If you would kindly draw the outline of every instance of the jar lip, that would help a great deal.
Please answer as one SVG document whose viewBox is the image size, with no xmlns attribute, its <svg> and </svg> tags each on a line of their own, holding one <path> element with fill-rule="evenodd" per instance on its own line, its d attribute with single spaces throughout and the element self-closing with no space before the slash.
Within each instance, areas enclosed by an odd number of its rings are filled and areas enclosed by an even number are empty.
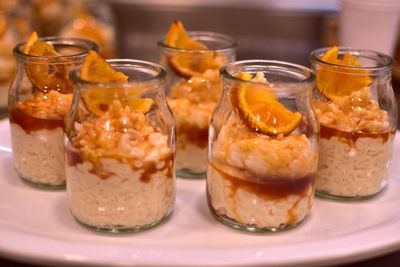
<svg viewBox="0 0 400 267">
<path fill-rule="evenodd" d="M 52 44 L 64 45 L 69 46 L 75 46 L 83 49 L 79 53 L 68 55 L 63 55 L 54 57 L 54 56 L 48 57 L 50 56 L 38 56 L 26 54 L 23 51 L 23 47 L 26 45 L 27 41 L 22 42 L 16 45 L 13 50 L 14 56 L 21 58 L 25 60 L 37 60 L 39 65 L 41 60 L 51 60 L 46 62 L 47 64 L 56 63 L 63 63 L 62 60 L 67 59 L 72 62 L 77 61 L 81 61 L 84 56 L 91 50 L 98 51 L 98 45 L 94 42 L 90 40 L 82 38 L 70 37 L 58 37 L 53 36 L 49 37 L 42 37 L 37 40 L 46 42 Z M 66 63 L 71 63 L 70 61 Z"/>
<path fill-rule="evenodd" d="M 230 63 L 226 65 L 220 69 L 220 74 L 221 76 L 230 80 L 235 81 L 247 83 L 259 84 L 266 85 L 263 83 L 243 80 L 234 76 L 228 72 L 228 69 L 235 65 L 262 66 L 269 67 L 267 66 L 282 67 L 288 67 L 293 68 L 293 71 L 304 72 L 304 71 L 308 73 L 308 76 L 304 75 L 305 79 L 295 82 L 299 84 L 304 84 L 313 83 L 315 79 L 315 76 L 313 71 L 307 67 L 298 64 L 282 61 L 274 60 L 254 59 L 249 60 L 243 60 Z"/>
<path fill-rule="evenodd" d="M 161 65 L 147 61 L 130 59 L 107 59 L 106 61 L 112 66 L 136 66 L 149 67 L 154 69 L 159 72 L 153 77 L 139 81 L 129 81 L 124 83 L 122 82 L 111 82 L 107 83 L 103 82 L 92 82 L 81 79 L 79 75 L 82 64 L 78 65 L 71 70 L 69 75 L 71 80 L 75 83 L 82 85 L 80 86 L 97 87 L 122 87 L 137 84 L 150 84 L 157 80 L 164 81 L 166 77 L 167 73 L 165 69 Z"/>
<path fill-rule="evenodd" d="M 236 42 L 233 38 L 228 35 L 220 33 L 215 32 L 203 31 L 188 31 L 188 34 L 192 37 L 199 39 L 204 38 L 212 38 L 216 40 L 226 41 L 228 44 L 215 49 L 200 49 L 196 50 L 190 49 L 185 49 L 172 47 L 164 43 L 165 37 L 157 42 L 158 46 L 162 48 L 176 52 L 181 51 L 179 52 L 194 53 L 203 53 L 212 51 L 217 52 L 223 52 L 237 49 L 237 45 L 238 46 Z"/>
<path fill-rule="evenodd" d="M 339 52 L 347 52 L 353 55 L 359 56 L 362 55 L 371 59 L 376 60 L 380 60 L 384 62 L 381 66 L 363 66 L 361 67 L 343 66 L 327 62 L 321 60 L 321 56 L 332 47 L 325 47 L 316 49 L 311 52 L 309 56 L 311 63 L 316 63 L 334 68 L 338 67 L 341 70 L 347 71 L 346 70 L 352 71 L 357 70 L 365 70 L 370 72 L 390 70 L 394 67 L 396 63 L 394 59 L 390 56 L 376 51 L 365 49 L 360 49 L 352 47 L 338 46 Z"/>
</svg>

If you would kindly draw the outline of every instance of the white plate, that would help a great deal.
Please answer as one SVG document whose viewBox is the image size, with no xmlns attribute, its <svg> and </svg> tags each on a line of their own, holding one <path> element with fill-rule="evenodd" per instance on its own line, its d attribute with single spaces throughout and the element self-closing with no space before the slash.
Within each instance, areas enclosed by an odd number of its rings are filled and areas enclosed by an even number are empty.
<svg viewBox="0 0 400 267">
<path fill-rule="evenodd" d="M 308 219 L 297 228 L 282 233 L 253 234 L 235 230 L 221 224 L 210 215 L 205 198 L 205 181 L 178 179 L 175 211 L 169 221 L 153 229 L 144 232 L 118 235 L 101 233 L 89 230 L 76 223 L 68 211 L 65 191 L 44 191 L 29 187 L 18 178 L 12 166 L 8 121 L 1 121 L 0 126 L 0 255 L 34 263 L 61 265 L 95 265 L 186 266 L 190 265 L 203 266 L 227 265 L 232 266 L 270 265 L 279 266 L 307 266 L 344 263 L 372 257 L 400 249 L 400 212 L 399 147 L 400 139 L 397 135 L 394 162 L 388 188 L 374 199 L 366 201 L 347 203 L 316 199 L 312 213 Z"/>
</svg>

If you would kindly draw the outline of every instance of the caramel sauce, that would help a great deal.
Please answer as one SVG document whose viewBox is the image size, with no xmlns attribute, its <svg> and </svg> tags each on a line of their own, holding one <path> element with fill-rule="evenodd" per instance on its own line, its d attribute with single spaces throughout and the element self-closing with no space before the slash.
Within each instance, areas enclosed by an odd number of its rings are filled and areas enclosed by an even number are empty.
<svg viewBox="0 0 400 267">
<path fill-rule="evenodd" d="M 355 144 L 359 138 L 365 138 L 382 139 L 382 143 L 384 143 L 391 139 L 395 133 L 388 131 L 389 132 L 375 133 L 353 132 L 347 132 L 321 125 L 320 128 L 320 137 L 325 139 L 329 139 L 333 137 L 337 137 L 341 142 L 345 143 L 349 146 L 353 148 L 355 148 Z"/>
<path fill-rule="evenodd" d="M 252 193 L 256 194 L 258 196 L 267 200 L 276 199 L 281 199 L 286 197 L 290 195 L 299 195 L 305 197 L 310 194 L 310 188 L 313 188 L 315 179 L 314 178 L 314 173 L 307 176 L 295 179 L 286 178 L 260 177 L 252 177 L 251 180 L 245 180 L 228 174 L 213 164 L 210 163 L 213 168 L 225 179 L 230 181 L 232 191 L 232 195 L 229 197 L 235 197 L 234 196 L 239 188 Z"/>
<path fill-rule="evenodd" d="M 140 181 L 144 183 L 149 183 L 153 175 L 158 172 L 162 172 L 166 170 L 166 178 L 173 178 L 173 155 L 171 154 L 162 161 L 156 163 L 154 162 L 146 162 L 143 167 L 136 168 L 138 167 L 131 166 L 132 170 L 135 172 L 143 170 L 143 173 L 141 174 Z M 69 143 L 65 148 L 65 153 L 68 166 L 75 166 L 84 162 L 84 156 L 79 152 L 73 149 Z M 102 165 L 97 163 L 97 164 L 92 162 L 92 168 L 89 172 L 95 175 L 104 180 L 109 178 L 111 176 L 116 174 L 104 169 Z M 161 162 L 165 162 L 164 166 L 160 169 L 157 169 L 156 165 Z"/>
<path fill-rule="evenodd" d="M 62 119 L 46 119 L 35 117 L 32 116 L 17 108 L 11 108 L 9 111 L 9 115 L 10 123 L 14 123 L 17 124 L 22 127 L 27 134 L 31 132 L 45 129 L 50 130 L 55 129 L 59 127 L 63 129 L 64 129 L 64 120 Z"/>
<path fill-rule="evenodd" d="M 208 128 L 201 129 L 196 127 L 185 126 L 181 126 L 178 130 L 178 135 L 183 135 L 186 139 L 187 140 L 199 147 L 203 149 L 207 147 L 208 143 Z"/>
</svg>

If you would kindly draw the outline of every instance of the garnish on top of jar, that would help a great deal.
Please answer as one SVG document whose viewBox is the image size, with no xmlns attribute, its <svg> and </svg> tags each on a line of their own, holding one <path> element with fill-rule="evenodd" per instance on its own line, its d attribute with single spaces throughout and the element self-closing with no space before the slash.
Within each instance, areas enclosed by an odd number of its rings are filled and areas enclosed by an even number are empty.
<svg viewBox="0 0 400 267">
<path fill-rule="evenodd" d="M 51 90 L 55 90 L 61 93 L 68 93 L 72 92 L 72 84 L 68 76 L 71 66 L 65 58 L 62 58 L 63 55 L 56 51 L 53 45 L 47 42 L 40 40 L 36 32 L 33 31 L 24 47 L 23 52 L 28 55 L 36 57 L 31 59 L 32 64 L 27 64 L 25 68 L 27 76 L 34 87 L 38 90 L 45 93 Z M 57 66 L 51 64 L 57 62 Z M 66 64 L 61 64 L 64 60 Z"/>
<path fill-rule="evenodd" d="M 185 78 L 189 78 L 192 76 L 199 76 L 209 69 L 218 70 L 229 61 L 225 56 L 210 49 L 203 43 L 191 37 L 184 27 L 181 21 L 176 20 L 171 25 L 164 41 L 164 44 L 172 48 L 184 50 L 177 53 L 172 53 L 168 59 L 168 63 L 175 72 L 178 75 Z"/>
<path fill-rule="evenodd" d="M 339 51 L 338 47 L 332 47 L 321 57 L 321 61 L 331 64 L 322 66 L 316 71 L 316 81 L 317 87 L 323 95 L 332 100 L 338 97 L 347 96 L 353 93 L 353 92 L 361 90 L 368 86 L 372 83 L 372 79 L 365 75 L 367 71 L 358 69 L 361 65 L 357 58 L 349 53 L 345 53 L 344 55 L 339 55 Z"/>
<path fill-rule="evenodd" d="M 236 77 L 239 79 L 246 81 L 246 83 L 242 83 L 233 89 L 231 96 L 231 100 L 234 107 L 236 108 L 242 119 L 248 127 L 255 131 L 274 136 L 281 134 L 285 135 L 290 133 L 298 126 L 301 121 L 302 115 L 298 112 L 293 112 L 291 111 L 279 102 L 270 85 L 265 78 L 263 73 L 259 72 L 253 78 L 253 75 L 249 73 L 239 72 Z"/>
<path fill-rule="evenodd" d="M 121 85 L 117 85 L 114 87 L 101 90 L 100 88 L 94 87 L 89 88 L 81 92 L 84 103 L 87 109 L 95 115 L 100 116 L 107 112 L 114 101 L 114 99 L 118 99 L 122 108 L 128 107 L 135 112 L 146 113 L 152 108 L 153 100 L 146 98 L 140 98 L 140 90 L 134 86 L 127 86 L 128 77 L 124 74 L 113 69 L 100 55 L 93 51 L 89 51 L 89 52 L 83 63 L 80 74 L 80 78 L 85 81 L 96 83 L 121 83 Z"/>
<path fill-rule="evenodd" d="M 314 101 L 314 107 L 321 125 L 347 132 L 354 132 L 377 133 L 387 131 L 389 126 L 387 112 L 381 109 L 378 102 L 374 100 L 371 90 L 372 79 L 368 74 L 367 70 L 363 69 L 360 63 L 356 57 L 348 53 L 340 56 L 338 47 L 332 47 L 321 57 L 321 61 L 328 64 L 321 65 L 316 71 L 316 84 L 318 89 L 324 96 L 328 98 L 329 102 L 323 101 Z"/>
</svg>

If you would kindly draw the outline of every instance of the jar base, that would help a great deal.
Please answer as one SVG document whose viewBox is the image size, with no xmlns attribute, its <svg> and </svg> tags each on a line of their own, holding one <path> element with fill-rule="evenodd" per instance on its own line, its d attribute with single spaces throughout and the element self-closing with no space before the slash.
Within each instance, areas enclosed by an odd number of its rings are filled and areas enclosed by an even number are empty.
<svg viewBox="0 0 400 267">
<path fill-rule="evenodd" d="M 318 191 L 316 188 L 315 193 L 315 194 L 317 197 L 331 200 L 342 201 L 359 201 L 368 200 L 374 198 L 382 193 L 386 187 L 384 187 L 377 192 L 369 195 L 361 196 L 360 195 L 352 196 L 335 195 L 328 193 L 324 191 Z"/>
<path fill-rule="evenodd" d="M 181 169 L 176 171 L 176 176 L 181 178 L 192 179 L 202 179 L 206 177 L 206 171 L 200 172 L 193 172 L 188 169 Z"/>
<path fill-rule="evenodd" d="M 65 190 L 66 186 L 66 184 L 64 183 L 59 185 L 55 185 L 42 183 L 34 182 L 29 179 L 22 176 L 17 173 L 20 179 L 26 184 L 30 186 L 38 189 L 47 190 Z"/>
<path fill-rule="evenodd" d="M 241 224 L 236 221 L 225 215 L 218 215 L 213 212 L 211 212 L 214 217 L 215 218 L 224 224 L 232 228 L 243 231 L 248 232 L 260 233 L 271 232 L 280 232 L 292 229 L 296 227 L 306 220 L 307 216 L 300 221 L 296 223 L 292 224 L 287 224 L 279 226 L 269 227 L 259 227 L 252 225 L 245 225 Z"/>
<path fill-rule="evenodd" d="M 81 225 L 88 229 L 96 231 L 110 233 L 114 234 L 123 233 L 133 233 L 151 229 L 152 228 L 167 221 L 171 216 L 172 212 L 170 212 L 157 221 L 152 223 L 141 226 L 126 227 L 124 226 L 97 226 L 89 225 L 81 221 L 71 213 L 72 215 L 75 220 Z"/>
</svg>

